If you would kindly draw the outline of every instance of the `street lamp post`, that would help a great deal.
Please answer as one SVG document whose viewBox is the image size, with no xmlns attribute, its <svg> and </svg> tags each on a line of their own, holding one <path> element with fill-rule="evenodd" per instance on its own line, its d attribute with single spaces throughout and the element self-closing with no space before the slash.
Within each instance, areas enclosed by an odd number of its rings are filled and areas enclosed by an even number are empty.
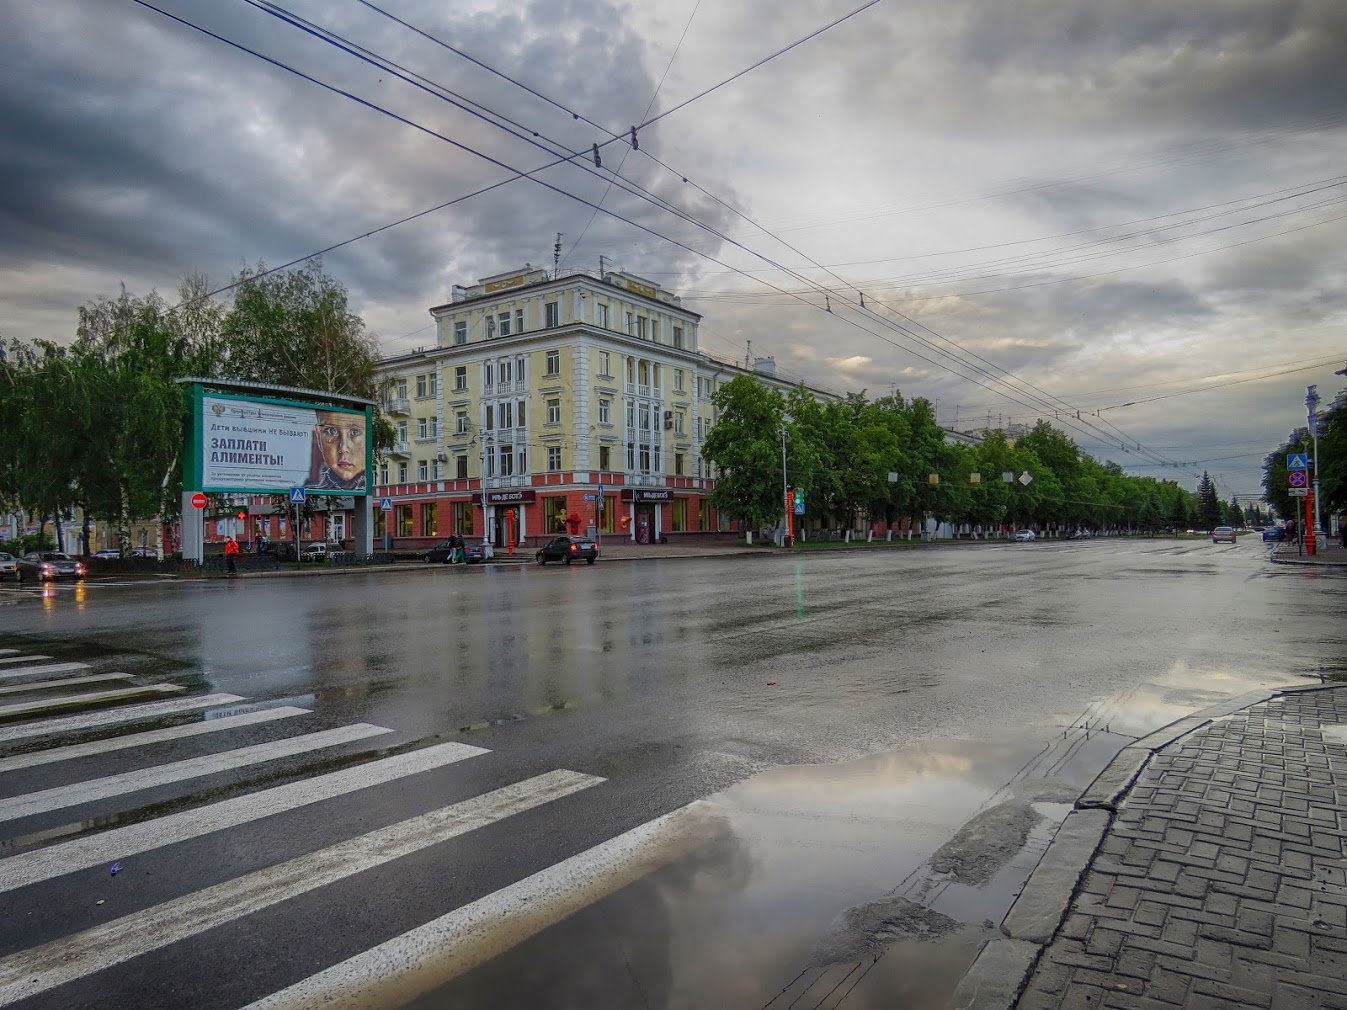
<svg viewBox="0 0 1347 1010">
<path fill-rule="evenodd" d="M 488 522 L 487 505 L 487 468 L 486 463 L 488 455 L 492 448 L 489 443 L 491 442 L 491 436 L 483 430 L 481 434 L 481 491 L 483 515 L 483 553 L 484 557 L 490 556 L 491 552 Z"/>
<path fill-rule="evenodd" d="M 783 415 L 780 431 L 782 446 L 782 469 L 783 489 L 782 494 L 783 510 L 783 520 L 781 545 L 786 547 L 786 540 L 790 526 L 790 515 L 789 492 L 787 478 L 787 439 L 788 433 L 787 426 L 791 420 L 790 415 Z"/>
<path fill-rule="evenodd" d="M 1312 483 L 1314 528 L 1311 534 L 1314 538 L 1314 547 L 1317 552 L 1319 546 L 1317 537 L 1322 527 L 1320 508 L 1319 452 L 1317 422 L 1317 408 L 1319 401 L 1316 385 L 1309 385 L 1307 389 L 1306 405 L 1308 414 L 1308 424 L 1312 439 L 1312 456 L 1311 463 L 1313 475 Z"/>
</svg>

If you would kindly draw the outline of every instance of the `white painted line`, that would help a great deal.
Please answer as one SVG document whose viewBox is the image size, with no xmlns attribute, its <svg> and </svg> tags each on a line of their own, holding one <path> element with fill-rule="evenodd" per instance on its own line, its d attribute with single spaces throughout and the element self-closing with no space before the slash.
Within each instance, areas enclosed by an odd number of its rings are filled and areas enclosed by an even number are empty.
<svg viewBox="0 0 1347 1010">
<path fill-rule="evenodd" d="M 46 664 L 18 667 L 10 667 L 0 670 L 0 678 L 12 678 L 44 674 L 57 674 L 90 669 L 89 664 L 74 662 L 67 663 Z"/>
<path fill-rule="evenodd" d="M 432 770 L 489 752 L 484 749 L 454 741 L 429 747 L 229 799 L 147 821 L 110 829 L 88 837 L 78 838 L 0 860 L 0 893 L 205 835 Z M 0 853 L 10 843 L 0 841 Z"/>
<path fill-rule="evenodd" d="M 83 707 L 112 701 L 129 700 L 147 695 L 180 693 L 185 688 L 175 685 L 152 685 L 148 686 L 52 698 L 45 700 L 0 706 L 0 720 L 29 715 L 42 715 L 63 709 Z M 0 728 L 0 740 L 14 738 L 3 735 L 4 730 Z M 36 733 L 23 733 L 22 735 L 41 735 Z"/>
<path fill-rule="evenodd" d="M 18 653 L 19 649 L 9 648 L 0 648 L 0 655 L 9 655 Z"/>
<path fill-rule="evenodd" d="M 243 696 L 219 693 L 190 698 L 152 703 L 131 707 L 26 723 L 14 726 L 0 727 L 0 743 L 21 739 L 70 732 L 75 732 L 197 710 L 246 700 Z"/>
<path fill-rule="evenodd" d="M 388 728 L 361 723 L 255 745 L 105 777 L 0 799 L 0 821 L 7 821 L 169 784 L 340 745 L 391 732 Z"/>
<path fill-rule="evenodd" d="M 648 822 L 335 965 L 249 1005 L 244 1010 L 366 1010 L 397 1007 L 439 987 L 559 921 L 682 856 L 709 837 L 707 829 L 715 830 L 715 818 L 688 814 L 697 808 L 712 809 L 698 802 Z"/>
<path fill-rule="evenodd" d="M 193 723 L 27 753 L 0 759 L 0 773 L 120 750 L 274 721 L 309 713 L 308 709 L 285 706 L 244 713 L 236 716 Z"/>
<path fill-rule="evenodd" d="M 601 778 L 564 770 L 556 770 L 331 846 L 161 904 L 0 960 L 0 1007 L 22 1000 L 238 919 L 530 809 L 601 783 Z"/>
<path fill-rule="evenodd" d="M 133 679 L 131 675 L 122 673 L 102 674 L 73 678 L 66 678 L 58 680 L 34 682 L 0 687 L 0 696 L 12 694 L 19 694 L 59 688 L 85 685 L 115 681 L 129 681 Z"/>
<path fill-rule="evenodd" d="M 53 657 L 46 655 L 38 655 L 19 656 L 14 656 L 6 658 L 0 658 L 0 665 L 20 663 L 28 663 L 53 659 Z"/>
</svg>

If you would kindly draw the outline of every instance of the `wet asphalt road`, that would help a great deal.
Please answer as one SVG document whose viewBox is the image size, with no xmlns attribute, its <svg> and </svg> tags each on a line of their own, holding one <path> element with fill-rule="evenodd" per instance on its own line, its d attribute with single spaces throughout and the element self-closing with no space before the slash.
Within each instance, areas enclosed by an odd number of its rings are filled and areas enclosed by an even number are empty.
<svg viewBox="0 0 1347 1010">
<path fill-rule="evenodd" d="M 0 887 L 7 861 L 169 816 L 455 741 L 490 753 L 124 857 L 115 840 L 76 869 L 8 888 L 0 930 L 0 1005 L 119 1008 L 243 1006 L 447 913 L 536 875 L 545 882 L 540 920 L 433 978 L 381 990 L 372 1005 L 585 1007 L 763 1007 L 795 977 L 816 985 L 799 1007 L 936 1006 L 974 951 L 983 919 L 999 919 L 1046 834 L 1038 827 L 972 884 L 932 872 L 929 859 L 974 815 L 1015 794 L 1049 821 L 1123 743 L 1218 699 L 1305 676 L 1347 675 L 1342 616 L 1347 578 L 1268 564 L 1264 547 L 1248 538 L 1231 547 L 1200 541 L 1097 541 L 610 563 L 589 567 L 418 568 L 384 574 L 0 591 L 0 647 L 90 664 L 88 672 L 243 697 L 225 713 L 287 704 L 307 711 L 284 719 L 4 772 L 0 777 L 0 816 L 7 798 L 363 722 L 386 732 L 74 805 L 19 807 L 0 827 Z M 137 913 L 162 920 L 163 906 L 257 873 L 261 891 L 282 894 L 268 869 L 364 834 L 560 768 L 592 776 L 574 792 L 382 862 L 341 857 L 350 873 L 234 918 L 223 912 L 163 946 L 87 933 L 75 944 L 98 961 L 34 995 L 4 984 L 60 961 L 63 940 Z M 708 796 L 716 827 L 711 840 L 670 854 L 652 870 L 578 898 L 547 875 L 558 862 Z M 895 893 L 952 921 L 947 942 L 922 948 L 900 915 L 877 922 L 844 911 Z M 0 742 L 0 756 L 200 721 L 191 713 L 134 725 Z M 4 694 L 0 705 L 49 700 L 100 688 L 91 685 Z M 831 978 L 851 963 L 872 965 L 835 989 Z"/>
</svg>

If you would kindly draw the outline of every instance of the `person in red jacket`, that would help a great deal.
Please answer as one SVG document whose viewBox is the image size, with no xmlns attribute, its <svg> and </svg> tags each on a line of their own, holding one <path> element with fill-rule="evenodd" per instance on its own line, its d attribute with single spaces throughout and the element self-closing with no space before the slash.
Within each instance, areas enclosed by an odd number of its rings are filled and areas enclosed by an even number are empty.
<svg viewBox="0 0 1347 1010">
<path fill-rule="evenodd" d="M 239 550 L 239 545 L 235 538 L 231 536 L 227 539 L 224 550 L 225 554 L 227 572 L 230 577 L 236 576 L 236 561 Z"/>
</svg>

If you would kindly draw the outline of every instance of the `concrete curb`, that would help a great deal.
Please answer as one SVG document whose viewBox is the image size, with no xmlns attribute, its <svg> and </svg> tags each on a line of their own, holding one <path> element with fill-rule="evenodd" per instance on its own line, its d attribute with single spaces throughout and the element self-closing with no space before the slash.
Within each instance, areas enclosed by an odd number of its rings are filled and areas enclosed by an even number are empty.
<svg viewBox="0 0 1347 1010">
<path fill-rule="evenodd" d="M 1118 807 L 1155 753 L 1216 720 L 1287 694 L 1347 688 L 1347 684 L 1316 683 L 1246 693 L 1172 723 L 1123 748 L 1078 798 L 1075 810 L 1067 816 L 1000 925 L 1004 938 L 989 939 L 956 989 L 951 1006 L 957 1010 L 1012 1010 L 1040 957 L 1065 920 L 1080 885 L 1114 819 Z"/>
</svg>

